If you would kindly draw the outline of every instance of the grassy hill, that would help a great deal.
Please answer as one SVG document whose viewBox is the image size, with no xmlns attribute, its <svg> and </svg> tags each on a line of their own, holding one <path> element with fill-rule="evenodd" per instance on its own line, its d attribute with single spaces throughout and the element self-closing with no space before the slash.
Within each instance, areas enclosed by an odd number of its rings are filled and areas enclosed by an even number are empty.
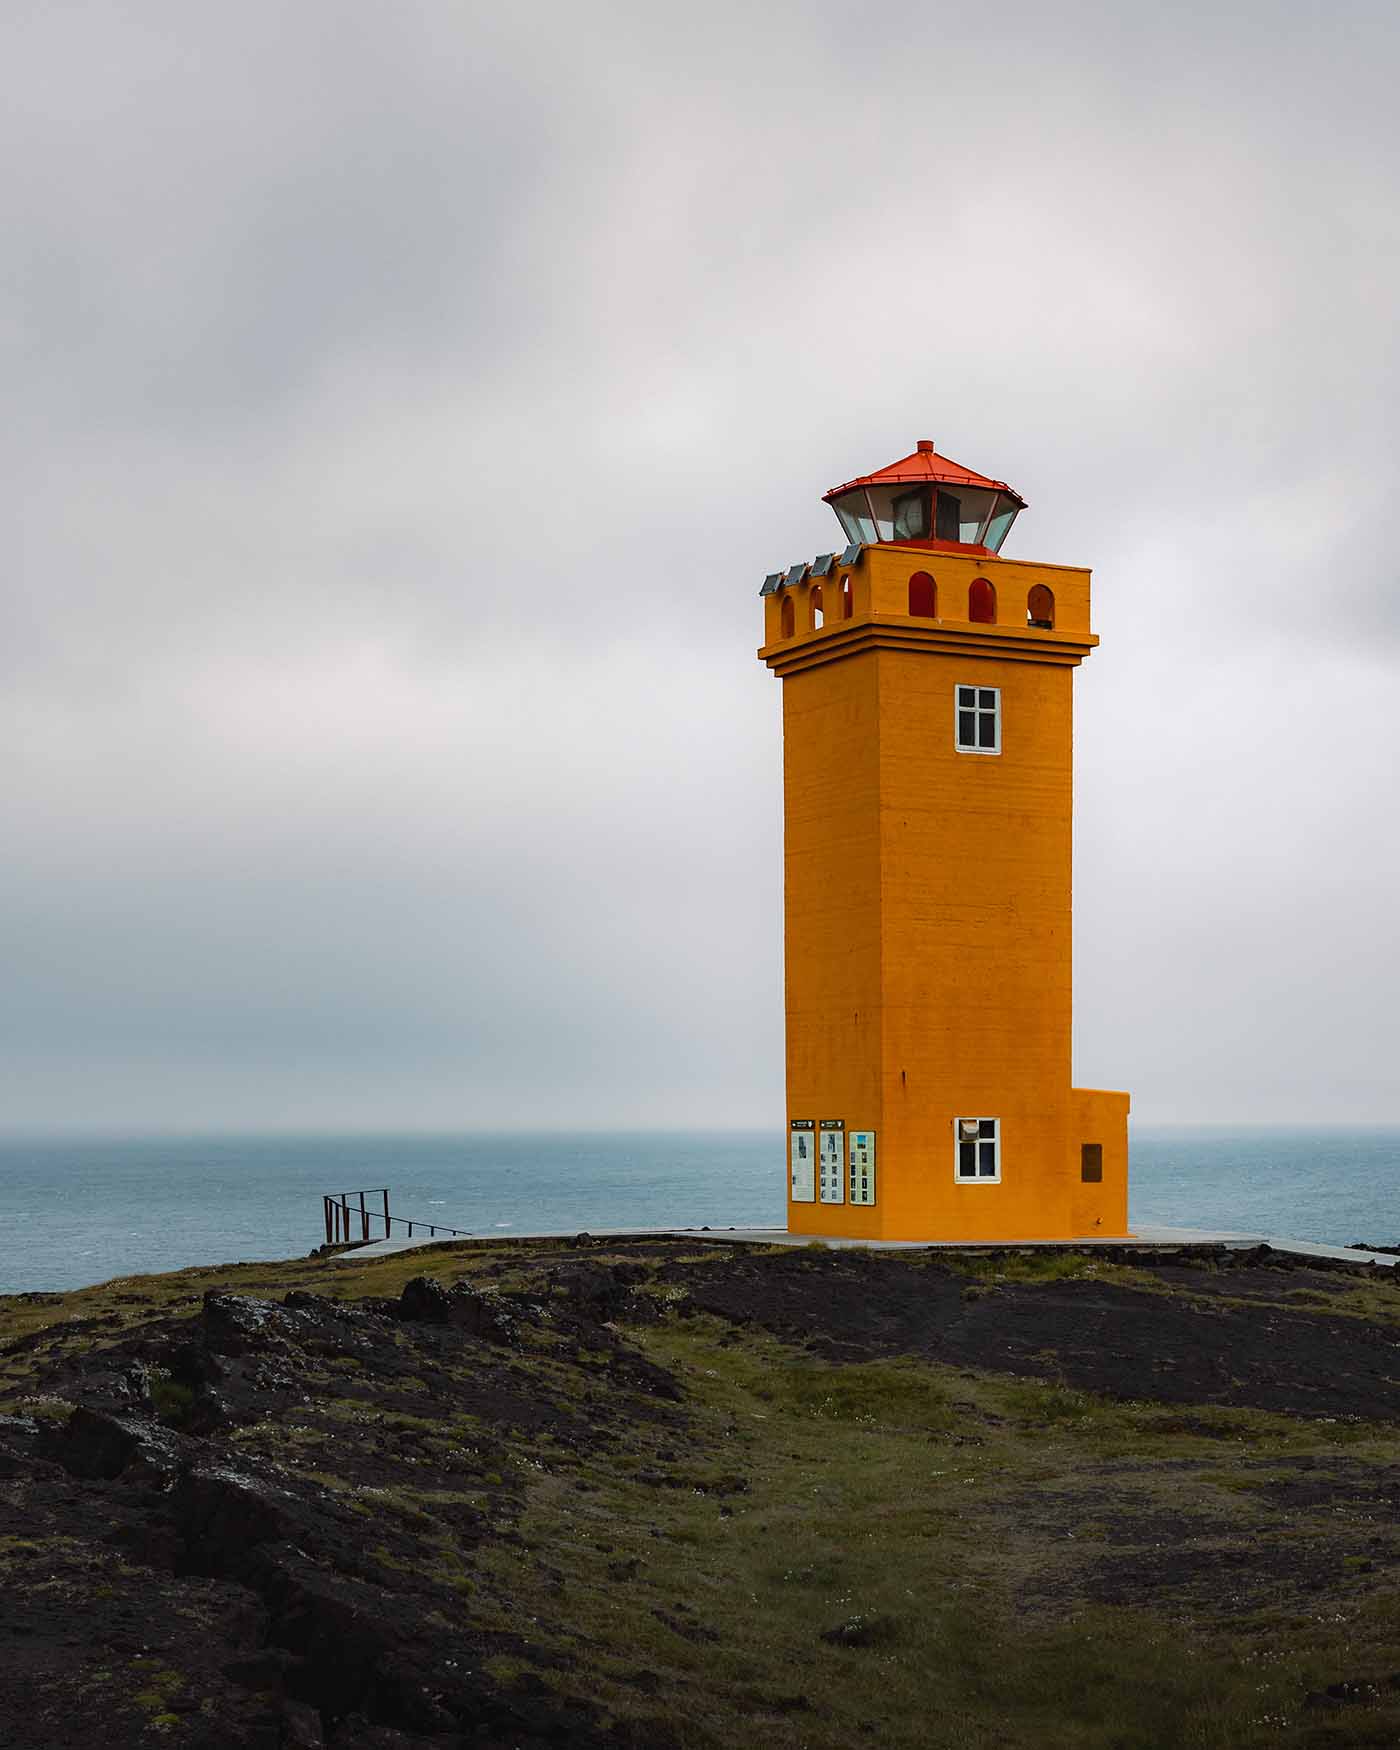
<svg viewBox="0 0 1400 1750">
<path fill-rule="evenodd" d="M 0 1744 L 411 1749 L 432 1745 L 963 1747 L 1366 1746 L 1400 1741 L 1400 1282 L 1388 1271 L 1296 1267 L 1269 1253 L 880 1253 L 581 1238 L 574 1242 L 457 1243 L 381 1261 L 235 1265 L 121 1280 L 81 1292 L 0 1299 Z"/>
</svg>

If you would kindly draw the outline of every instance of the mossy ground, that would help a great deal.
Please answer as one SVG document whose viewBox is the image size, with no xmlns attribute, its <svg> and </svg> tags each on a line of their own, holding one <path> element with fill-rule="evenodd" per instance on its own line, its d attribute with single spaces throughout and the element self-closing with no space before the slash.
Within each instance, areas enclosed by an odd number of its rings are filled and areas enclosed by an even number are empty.
<svg viewBox="0 0 1400 1750">
<path fill-rule="evenodd" d="M 1400 1743 L 1400 1417 L 1377 1385 L 1374 1414 L 1328 1414 L 1305 1329 L 1349 1379 L 1400 1354 L 1400 1292 L 1374 1275 L 1120 1263 L 1075 1255 L 985 1254 L 957 1261 L 825 1253 L 765 1256 L 662 1242 L 571 1247 L 460 1245 L 358 1265 L 312 1260 L 133 1279 L 59 1297 L 0 1300 L 0 1408 L 60 1416 L 80 1391 L 68 1360 L 127 1350 L 144 1332 L 196 1313 L 210 1288 L 272 1298 L 299 1289 L 357 1304 L 423 1274 L 535 1295 L 542 1310 L 484 1375 L 481 1342 L 401 1349 L 391 1381 L 373 1354 L 304 1353 L 296 1392 L 251 1406 L 218 1436 L 221 1446 L 332 1500 L 353 1525 L 364 1575 L 422 1615 L 422 1636 L 457 1637 L 480 1682 L 586 1708 L 599 1742 L 687 1746 L 1023 1746 L 1092 1750 L 1194 1746 L 1367 1746 Z M 1157 1356 L 1140 1356 L 1141 1395 L 1124 1394 L 1122 1355 L 1094 1390 L 1092 1365 L 1063 1332 L 1141 1301 L 1185 1325 L 1211 1391 L 1198 1402 Z M 196 1685 L 168 1649 L 118 1663 L 94 1648 L 88 1668 L 127 1686 L 122 1741 L 195 1739 L 208 1715 L 170 1705 Z M 554 1321 L 562 1271 L 633 1272 L 596 1327 Z M 0 1569 L 6 1587 L 36 1583 L 83 1552 L 6 1527 Z M 935 1291 L 964 1334 L 953 1354 L 923 1320 Z M 678 1398 L 647 1401 L 628 1355 L 679 1383 Z M 87 1587 L 130 1585 L 133 1568 L 87 1554 Z M 197 1406 L 166 1386 L 153 1393 L 155 1413 L 179 1429 Z M 1278 1351 L 1272 1372 L 1247 1356 L 1248 1332 Z M 333 1715 L 322 1714 L 328 1743 L 354 1742 Z"/>
</svg>

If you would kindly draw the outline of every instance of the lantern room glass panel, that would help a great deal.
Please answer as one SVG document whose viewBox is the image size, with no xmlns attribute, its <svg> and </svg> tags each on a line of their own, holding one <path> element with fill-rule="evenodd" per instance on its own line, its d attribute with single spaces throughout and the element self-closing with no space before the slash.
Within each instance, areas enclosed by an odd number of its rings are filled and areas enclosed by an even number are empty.
<svg viewBox="0 0 1400 1750">
<path fill-rule="evenodd" d="M 867 489 L 871 507 L 874 515 L 878 542 L 892 542 L 895 538 L 895 500 L 905 496 L 907 489 L 900 487 L 872 487 Z"/>
<path fill-rule="evenodd" d="M 983 538 L 997 495 L 986 489 L 970 488 L 959 491 L 959 540 L 964 544 L 983 544 Z"/>
<path fill-rule="evenodd" d="M 863 545 L 873 544 L 877 538 L 874 522 L 864 489 L 848 492 L 833 502 L 833 508 L 849 541 Z"/>
<path fill-rule="evenodd" d="M 1006 537 L 1021 507 L 1006 494 L 999 494 L 988 527 L 984 543 L 993 553 L 999 553 Z"/>
<path fill-rule="evenodd" d="M 932 489 L 926 486 L 896 494 L 893 501 L 894 540 L 924 540 L 929 538 L 931 531 Z"/>
</svg>

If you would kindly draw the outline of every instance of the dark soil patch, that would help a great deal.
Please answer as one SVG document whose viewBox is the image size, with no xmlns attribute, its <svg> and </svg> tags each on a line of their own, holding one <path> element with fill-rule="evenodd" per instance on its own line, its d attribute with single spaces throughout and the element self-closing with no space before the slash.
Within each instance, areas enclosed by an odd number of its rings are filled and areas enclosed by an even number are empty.
<svg viewBox="0 0 1400 1750">
<path fill-rule="evenodd" d="M 1117 1462 L 1085 1468 L 1085 1488 L 1069 1490 L 1027 1489 L 984 1506 L 989 1539 L 995 1542 L 1004 1526 L 1039 1539 L 1058 1551 L 1053 1569 L 1034 1576 L 1017 1593 L 1023 1606 L 1032 1609 L 1076 1600 L 1188 1612 L 1198 1617 L 1233 1616 L 1265 1609 L 1307 1610 L 1320 1593 L 1335 1597 L 1354 1587 L 1367 1589 L 1400 1566 L 1400 1525 L 1394 1514 L 1399 1466 L 1376 1466 L 1342 1456 L 1278 1461 L 1237 1460 L 1230 1489 L 1216 1499 L 1239 1504 L 1236 1511 L 1164 1502 L 1145 1486 L 1155 1477 L 1190 1478 L 1194 1472 L 1207 1486 L 1196 1498 L 1208 1502 L 1216 1475 L 1208 1462 L 1153 1467 Z M 1261 1473 L 1256 1489 L 1247 1482 L 1250 1471 Z"/>
<path fill-rule="evenodd" d="M 1344 1590 L 1349 1576 L 1359 1585 L 1364 1577 L 1349 1574 L 1342 1554 L 1331 1541 L 1309 1542 L 1280 1539 L 1275 1541 L 1207 1547 L 1177 1543 L 1120 1550 L 1089 1565 L 1074 1590 L 1095 1603 L 1110 1605 L 1148 1605 L 1203 1617 L 1242 1615 L 1268 1609 L 1302 1610 L 1322 1595 L 1334 1601 Z"/>
<path fill-rule="evenodd" d="M 1203 1296 L 1285 1304 L 1307 1298 L 1344 1296 L 1354 1284 L 1355 1276 L 1350 1272 L 1316 1270 L 1283 1263 L 1275 1253 L 1270 1263 L 1252 1268 L 1239 1266 L 1218 1268 L 1208 1266 L 1151 1262 L 1141 1265 L 1165 1286 Z M 1387 1269 L 1384 1280 L 1388 1283 L 1393 1279 Z"/>
<path fill-rule="evenodd" d="M 1256 1496 L 1260 1504 L 1287 1513 L 1324 1508 L 1332 1515 L 1368 1521 L 1400 1535 L 1400 1465 L 1373 1464 L 1340 1455 L 1323 1459 L 1301 1456 L 1285 1465 L 1268 1460 L 1240 1461 L 1236 1469 L 1268 1473 L 1259 1479 Z"/>
<path fill-rule="evenodd" d="M 1400 1356 L 1394 1327 L 1278 1305 L 1263 1308 L 1217 1305 L 1088 1277 L 1034 1282 L 972 1282 L 938 1257 L 802 1251 L 735 1261 L 722 1270 L 670 1265 L 662 1274 L 688 1283 L 691 1308 L 762 1329 L 832 1360 L 847 1361 L 908 1354 L 956 1365 L 1052 1381 L 1117 1399 L 1249 1408 L 1302 1417 L 1400 1420 Z"/>
</svg>

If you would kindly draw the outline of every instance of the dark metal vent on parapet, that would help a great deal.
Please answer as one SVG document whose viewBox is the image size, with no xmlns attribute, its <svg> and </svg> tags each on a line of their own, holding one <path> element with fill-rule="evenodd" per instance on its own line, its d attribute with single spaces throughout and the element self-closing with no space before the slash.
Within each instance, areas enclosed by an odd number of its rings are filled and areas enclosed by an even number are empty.
<svg viewBox="0 0 1400 1750">
<path fill-rule="evenodd" d="M 787 587 L 795 587 L 809 577 L 816 578 L 830 576 L 838 566 L 848 567 L 857 563 L 864 549 L 862 543 L 851 543 L 839 557 L 830 553 L 817 556 L 810 564 L 796 563 L 786 570 L 767 574 L 759 592 L 761 597 L 770 596 Z"/>
</svg>

